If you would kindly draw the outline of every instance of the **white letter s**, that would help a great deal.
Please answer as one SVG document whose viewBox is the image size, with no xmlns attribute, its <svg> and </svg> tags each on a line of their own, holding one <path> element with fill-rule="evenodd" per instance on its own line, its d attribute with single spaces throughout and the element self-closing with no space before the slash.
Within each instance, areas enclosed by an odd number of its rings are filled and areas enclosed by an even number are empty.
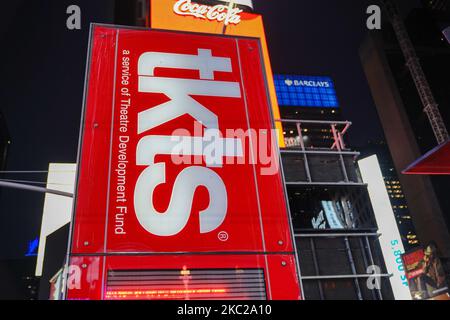
<svg viewBox="0 0 450 320">
<path fill-rule="evenodd" d="M 166 182 L 165 165 L 163 162 L 158 164 L 152 165 L 145 169 L 138 179 L 135 189 L 134 200 L 135 209 L 138 220 L 143 228 L 150 233 L 159 236 L 172 236 L 181 232 L 186 226 L 189 220 L 194 196 L 196 189 L 200 186 L 206 187 L 209 193 L 210 201 L 208 208 L 200 212 L 200 234 L 208 233 L 215 230 L 224 222 L 227 211 L 227 194 L 225 186 L 220 176 L 210 169 L 203 167 L 190 167 L 183 170 L 177 177 L 174 184 L 172 195 L 168 208 L 164 213 L 157 212 L 153 204 L 153 195 L 157 186 Z"/>
</svg>

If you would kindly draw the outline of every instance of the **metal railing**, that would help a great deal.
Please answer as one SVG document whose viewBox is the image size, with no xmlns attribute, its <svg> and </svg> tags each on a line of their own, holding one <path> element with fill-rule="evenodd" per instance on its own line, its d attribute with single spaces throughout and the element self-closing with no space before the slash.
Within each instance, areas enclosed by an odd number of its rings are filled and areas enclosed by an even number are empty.
<svg viewBox="0 0 450 320">
<path fill-rule="evenodd" d="M 346 148 L 346 145 L 344 141 L 344 137 L 352 124 L 350 121 L 333 121 L 311 120 L 278 119 L 274 121 L 286 125 L 295 125 L 296 133 L 295 137 L 289 137 L 285 138 L 286 148 L 282 149 L 288 149 L 293 147 L 300 148 L 300 151 L 305 152 L 314 152 L 318 153 L 323 152 L 350 152 L 350 150 Z M 307 135 L 306 133 L 310 131 L 312 127 L 325 129 L 328 129 L 329 137 L 333 143 L 329 146 L 321 146 L 317 147 L 311 146 L 307 146 L 305 142 Z M 287 132 L 284 132 L 285 137 L 287 135 Z M 326 135 L 322 135 L 322 137 L 327 137 Z"/>
<path fill-rule="evenodd" d="M 358 157 L 361 153 L 350 150 L 346 145 L 344 138 L 352 124 L 348 121 L 297 120 L 287 119 L 277 119 L 276 122 L 281 123 L 285 129 L 283 133 L 285 145 L 280 151 L 284 163 L 288 163 L 290 157 L 297 155 L 302 161 L 304 167 L 300 168 L 297 173 L 301 172 L 305 175 L 301 180 L 291 181 L 288 174 L 286 174 L 286 185 L 364 185 L 358 175 L 356 167 L 352 168 L 349 163 Z M 338 167 L 328 166 L 328 171 L 336 173 L 338 169 L 340 172 L 333 177 L 330 177 L 330 181 L 325 181 L 316 177 L 320 175 L 320 167 L 323 167 L 322 162 L 331 161 L 338 162 Z"/>
</svg>

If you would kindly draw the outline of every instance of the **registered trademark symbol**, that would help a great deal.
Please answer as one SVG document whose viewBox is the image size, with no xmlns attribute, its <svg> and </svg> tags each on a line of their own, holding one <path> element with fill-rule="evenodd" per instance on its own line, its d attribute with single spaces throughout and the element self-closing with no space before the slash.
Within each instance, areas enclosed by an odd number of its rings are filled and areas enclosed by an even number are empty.
<svg viewBox="0 0 450 320">
<path fill-rule="evenodd" d="M 219 240 L 224 242 L 228 240 L 229 238 L 229 236 L 227 232 L 223 231 L 218 234 L 218 238 Z"/>
</svg>

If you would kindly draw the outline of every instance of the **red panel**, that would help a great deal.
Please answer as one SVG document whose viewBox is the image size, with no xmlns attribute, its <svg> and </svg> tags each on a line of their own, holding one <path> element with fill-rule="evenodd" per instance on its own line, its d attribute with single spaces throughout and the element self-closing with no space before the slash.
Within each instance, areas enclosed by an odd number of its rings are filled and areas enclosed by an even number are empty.
<svg viewBox="0 0 450 320">
<path fill-rule="evenodd" d="M 142 270 L 178 270 L 182 276 L 191 270 L 200 269 L 214 270 L 233 269 L 238 270 L 259 268 L 264 270 L 264 275 L 267 288 L 267 298 L 273 300 L 287 300 L 300 299 L 294 258 L 289 255 L 271 255 L 267 256 L 261 255 L 210 255 L 200 256 L 178 255 L 162 256 L 113 256 L 97 258 L 80 257 L 72 258 L 71 263 L 72 276 L 71 281 L 72 288 L 69 292 L 68 299 L 91 299 L 98 300 L 107 298 L 107 281 L 101 281 L 107 275 L 102 274 L 101 263 L 105 260 L 105 270 L 123 271 L 128 270 L 132 271 L 137 269 Z M 218 289 L 217 294 L 223 295 L 225 287 L 219 284 L 209 283 L 204 287 Z M 192 289 L 187 285 L 186 290 Z M 267 263 L 270 268 L 265 268 Z"/>
<path fill-rule="evenodd" d="M 94 253 L 103 251 L 105 221 L 106 201 L 108 186 L 108 175 L 106 159 L 105 155 L 109 154 L 110 144 L 112 108 L 113 99 L 115 42 L 116 30 L 105 28 L 96 28 L 91 41 L 91 54 L 90 68 L 88 76 L 89 86 L 86 94 L 85 117 L 82 129 L 83 133 L 81 157 L 81 165 L 78 178 L 78 188 L 76 213 L 73 235 L 73 248 L 74 252 Z"/>
<path fill-rule="evenodd" d="M 263 268 L 281 283 L 288 277 L 292 286 L 281 297 L 297 298 L 299 294 L 289 217 L 279 161 L 279 151 L 272 130 L 273 124 L 260 48 L 259 40 L 169 32 L 122 29 L 94 25 L 79 177 L 78 192 L 73 230 L 72 255 L 107 255 L 102 278 L 114 259 L 109 254 L 150 254 L 169 253 L 167 268 L 171 266 L 170 261 L 191 261 L 179 253 L 244 254 L 243 261 Z M 216 129 L 222 134 L 215 139 L 235 146 L 217 146 L 210 155 L 212 144 L 206 137 Z M 205 268 L 214 260 L 223 265 L 228 258 L 221 259 L 198 256 L 195 260 Z M 180 140 L 188 141 L 189 151 L 184 150 L 183 163 L 179 163 L 180 157 L 173 155 L 175 149 L 180 150 Z M 142 267 L 131 262 L 135 260 L 124 257 L 117 260 L 136 268 Z M 224 156 L 215 158 L 214 164 L 208 156 L 223 152 Z M 237 132 L 237 136 L 229 135 L 230 130 Z M 94 291 L 97 298 L 100 291 Z"/>
<path fill-rule="evenodd" d="M 411 165 L 403 172 L 404 174 L 415 175 L 450 175 L 450 141 L 443 144 L 434 149 Z"/>
<path fill-rule="evenodd" d="M 225 222 L 214 232 L 199 234 L 199 212 L 208 206 L 208 193 L 201 189 L 196 193 L 188 224 L 177 236 L 161 238 L 145 231 L 136 219 L 132 218 L 133 212 L 129 212 L 129 216 L 126 220 L 126 237 L 114 234 L 113 212 L 110 212 L 107 240 L 107 251 L 157 252 L 240 251 L 263 251 L 258 212 L 258 205 L 252 165 L 226 166 L 211 169 L 222 178 L 227 189 L 228 199 L 228 210 Z M 132 64 L 131 74 L 137 74 L 137 61 L 144 52 L 157 52 L 196 55 L 199 48 L 210 49 L 214 56 L 231 57 L 233 73 L 216 73 L 214 81 L 232 81 L 240 84 L 239 60 L 234 39 L 197 37 L 174 33 L 122 31 L 119 40 L 119 52 L 133 47 L 131 57 Z M 219 117 L 219 130 L 248 128 L 244 99 L 200 96 L 195 96 L 196 100 Z M 155 207 L 164 212 L 169 204 L 175 180 L 180 173 L 192 165 L 184 165 L 173 164 L 169 156 L 159 156 L 156 161 L 166 162 L 167 183 L 155 191 L 154 199 Z M 183 116 L 139 135 L 132 135 L 129 145 L 129 152 L 135 154 L 136 145 L 144 136 L 155 135 L 171 135 L 176 130 L 181 128 L 189 131 L 191 135 L 195 135 L 193 117 Z M 129 115 L 131 119 L 137 119 L 137 113 L 159 105 L 168 99 L 161 93 L 141 94 L 133 92 L 134 106 Z M 199 78 L 198 72 L 189 70 L 169 70 L 161 68 L 156 74 L 178 78 Z M 128 179 L 132 187 L 145 167 L 129 168 Z M 113 168 L 117 167 L 118 150 L 113 147 Z M 218 236 L 219 232 L 227 232 L 229 239 L 225 242 L 219 240 Z M 131 187 L 127 189 L 127 199 L 132 200 L 135 190 Z M 133 77 L 129 88 L 138 88 L 137 78 Z M 137 124 L 135 120 L 129 127 L 131 132 L 137 132 Z M 117 146 L 119 133 L 114 131 L 114 146 Z M 115 198 L 111 197 L 110 207 L 115 206 Z M 114 194 L 114 177 L 110 193 Z M 237 183 L 242 183 L 240 188 L 233 188 Z M 200 166 L 207 166 L 202 160 Z M 242 195 L 245 189 L 246 195 Z"/>
<path fill-rule="evenodd" d="M 250 127 L 260 133 L 258 141 L 253 143 L 258 144 L 258 152 L 256 166 L 256 182 L 259 192 L 259 200 L 262 213 L 262 223 L 264 230 L 264 239 L 267 252 L 290 252 L 294 251 L 291 241 L 291 234 L 284 190 L 284 184 L 280 170 L 280 162 L 278 145 L 276 136 L 268 130 L 273 128 L 273 120 L 268 103 L 269 100 L 267 91 L 265 90 L 266 82 L 265 76 L 262 71 L 259 47 L 258 42 L 251 40 L 241 40 L 239 43 L 240 57 L 243 68 L 243 79 L 244 83 L 251 83 L 255 90 L 246 90 L 246 96 Z M 267 153 L 260 147 L 263 145 L 267 145 Z M 267 135 L 262 134 L 267 130 Z M 263 140 L 267 138 L 267 143 Z"/>
</svg>

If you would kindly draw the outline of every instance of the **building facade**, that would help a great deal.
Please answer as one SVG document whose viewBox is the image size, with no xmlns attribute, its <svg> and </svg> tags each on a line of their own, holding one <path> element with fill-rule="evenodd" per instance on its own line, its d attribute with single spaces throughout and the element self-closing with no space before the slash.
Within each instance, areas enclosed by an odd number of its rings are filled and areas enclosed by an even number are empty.
<svg viewBox="0 0 450 320">
<path fill-rule="evenodd" d="M 6 123 L 6 121 L 3 114 L 0 111 L 0 170 L 4 170 L 6 164 L 8 148 L 11 142 L 8 131 Z"/>
<path fill-rule="evenodd" d="M 360 178 L 355 161 L 361 155 L 346 146 L 345 135 L 351 126 L 350 122 L 342 121 L 339 104 L 332 80 L 328 78 L 326 86 L 318 77 L 303 77 L 276 75 L 275 80 L 279 101 L 286 144 L 286 148 L 281 150 L 285 178 L 297 246 L 304 297 L 308 300 L 348 299 L 363 300 L 392 299 L 392 292 L 378 240 L 379 235 L 367 188 Z M 380 266 L 383 274 L 381 290 L 369 290 L 367 284 L 367 269 L 374 265 Z M 297 92 L 305 91 L 317 100 L 303 102 L 302 96 Z M 332 98 L 320 92 L 323 85 L 334 89 L 328 92 Z M 304 79 L 299 82 L 295 86 L 295 79 Z"/>
<path fill-rule="evenodd" d="M 371 31 L 360 48 L 360 56 L 377 109 L 395 167 L 396 172 L 402 172 L 412 163 L 437 145 L 431 126 L 425 113 L 413 79 L 409 71 L 403 54 L 391 25 L 386 21 L 381 31 Z M 448 128 L 450 117 L 448 106 L 450 99 L 448 72 L 450 68 L 450 47 L 441 30 L 440 23 L 449 17 L 438 3 L 427 1 L 426 7 L 413 10 L 405 20 L 405 24 L 425 74 L 436 100 L 445 123 Z M 446 176 L 412 176 L 400 175 L 400 180 L 410 213 L 415 225 L 419 241 L 424 245 L 431 242 L 436 243 L 443 257 L 450 257 L 450 242 L 449 229 L 450 205 L 446 191 L 450 185 L 450 178 Z"/>
<path fill-rule="evenodd" d="M 420 245 L 407 201 L 399 177 L 397 173 L 386 142 L 384 141 L 378 141 L 374 142 L 369 142 L 366 147 L 361 148 L 361 156 L 364 157 L 373 155 L 377 155 L 380 165 L 387 190 L 400 234 L 406 251 L 412 250 L 416 248 Z"/>
</svg>

